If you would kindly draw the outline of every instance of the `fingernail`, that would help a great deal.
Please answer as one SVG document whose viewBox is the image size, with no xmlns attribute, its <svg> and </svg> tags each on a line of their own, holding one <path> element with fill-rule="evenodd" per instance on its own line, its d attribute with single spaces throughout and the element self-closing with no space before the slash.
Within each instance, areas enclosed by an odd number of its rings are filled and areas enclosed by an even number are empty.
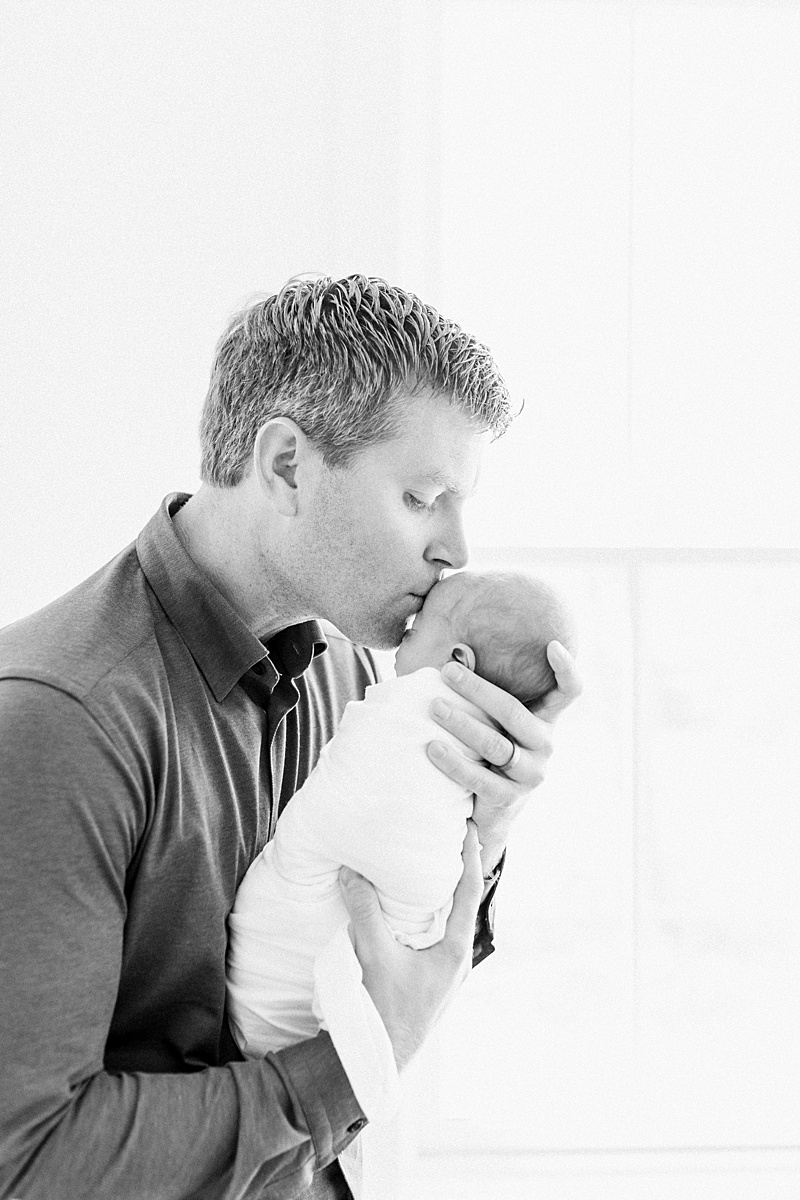
<svg viewBox="0 0 800 1200">
<path fill-rule="evenodd" d="M 434 741 L 429 744 L 428 751 L 430 756 L 436 759 L 444 759 L 447 754 L 446 747 L 440 742 Z"/>
<path fill-rule="evenodd" d="M 442 670 L 442 675 L 445 680 L 449 680 L 455 682 L 459 681 L 462 677 L 463 673 L 463 669 L 457 664 L 453 662 L 448 662 Z"/>
<path fill-rule="evenodd" d="M 446 718 L 450 715 L 451 709 L 449 705 L 444 701 L 440 699 L 436 699 L 432 705 L 432 711 L 435 716 L 442 718 Z"/>
</svg>

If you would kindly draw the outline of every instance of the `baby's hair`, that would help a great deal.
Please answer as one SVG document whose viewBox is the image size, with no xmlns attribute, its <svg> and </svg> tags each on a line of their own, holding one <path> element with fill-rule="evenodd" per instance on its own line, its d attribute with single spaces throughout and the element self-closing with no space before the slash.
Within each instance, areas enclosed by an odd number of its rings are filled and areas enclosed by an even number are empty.
<svg viewBox="0 0 800 1200">
<path fill-rule="evenodd" d="M 465 572 L 465 586 L 457 596 L 450 617 L 459 638 L 468 644 L 476 655 L 476 673 L 512 694 L 526 705 L 534 702 L 555 686 L 555 676 L 546 655 L 547 643 L 558 640 L 572 653 L 576 652 L 577 642 L 574 621 L 564 602 L 555 590 L 538 578 L 519 572 Z"/>
</svg>

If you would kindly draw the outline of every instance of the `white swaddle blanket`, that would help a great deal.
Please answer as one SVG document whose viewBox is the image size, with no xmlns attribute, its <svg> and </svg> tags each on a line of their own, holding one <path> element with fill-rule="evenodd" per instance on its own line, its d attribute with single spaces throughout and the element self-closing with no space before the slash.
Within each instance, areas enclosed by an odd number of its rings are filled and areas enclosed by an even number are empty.
<svg viewBox="0 0 800 1200">
<path fill-rule="evenodd" d="M 251 866 L 240 886 L 229 922 L 228 980 L 230 1021 L 239 1046 L 247 1056 L 257 1057 L 328 1030 L 362 1109 L 371 1121 L 391 1111 L 397 1102 L 397 1075 L 390 1040 L 361 981 L 361 971 L 347 932 L 348 916 L 338 884 L 339 867 L 347 864 L 375 884 L 387 923 L 399 941 L 418 949 L 441 939 L 461 872 L 465 823 L 472 810 L 472 795 L 440 772 L 427 758 L 425 746 L 433 739 L 451 741 L 463 754 L 467 749 L 428 716 L 431 701 L 438 696 L 481 717 L 479 710 L 445 686 L 437 669 L 426 668 L 367 688 L 364 701 L 349 703 L 335 736 L 322 751 L 317 766 L 280 815 L 275 836 Z"/>
</svg>

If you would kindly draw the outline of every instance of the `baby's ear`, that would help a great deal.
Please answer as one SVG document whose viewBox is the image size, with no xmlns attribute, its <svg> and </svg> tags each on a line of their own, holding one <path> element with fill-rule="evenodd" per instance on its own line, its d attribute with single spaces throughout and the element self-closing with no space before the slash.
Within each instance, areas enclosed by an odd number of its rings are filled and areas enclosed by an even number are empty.
<svg viewBox="0 0 800 1200">
<path fill-rule="evenodd" d="M 476 657 L 474 652 L 471 647 L 463 643 L 459 643 L 454 646 L 451 651 L 451 659 L 459 663 L 471 671 L 475 671 L 476 661 Z"/>
</svg>

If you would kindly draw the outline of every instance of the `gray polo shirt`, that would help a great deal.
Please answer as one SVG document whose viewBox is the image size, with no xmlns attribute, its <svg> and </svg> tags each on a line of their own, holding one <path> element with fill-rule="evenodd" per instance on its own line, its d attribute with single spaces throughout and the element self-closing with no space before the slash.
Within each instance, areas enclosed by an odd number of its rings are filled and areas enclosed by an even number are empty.
<svg viewBox="0 0 800 1200">
<path fill-rule="evenodd" d="M 377 675 L 370 654 L 310 623 L 285 631 L 266 650 L 186 554 L 169 517 L 184 497 L 169 497 L 135 543 L 68 595 L 0 633 L 0 927 L 2 1106 L 0 1113 L 0 1194 L 34 1199 L 298 1196 L 352 1138 L 365 1121 L 327 1034 L 254 1062 L 241 1062 L 224 1019 L 226 922 L 239 881 L 272 832 L 280 807 L 306 778 L 350 699 L 359 698 Z M 253 700 L 266 685 L 267 711 Z"/>
<path fill-rule="evenodd" d="M 337 1195 L 335 1158 L 365 1122 L 327 1033 L 257 1061 L 242 1061 L 225 1021 L 226 920 L 244 872 L 272 835 L 280 810 L 307 777 L 349 702 L 377 678 L 373 656 L 315 621 L 294 626 L 262 645 L 188 556 L 170 519 L 186 496 L 167 497 L 136 542 L 84 583 L 49 606 L 0 632 L 0 994 L 0 1195 L 59 1200 L 298 1197 L 315 1181 L 319 1195 Z M 476 937 L 476 960 L 492 950 L 485 907 Z"/>
</svg>

